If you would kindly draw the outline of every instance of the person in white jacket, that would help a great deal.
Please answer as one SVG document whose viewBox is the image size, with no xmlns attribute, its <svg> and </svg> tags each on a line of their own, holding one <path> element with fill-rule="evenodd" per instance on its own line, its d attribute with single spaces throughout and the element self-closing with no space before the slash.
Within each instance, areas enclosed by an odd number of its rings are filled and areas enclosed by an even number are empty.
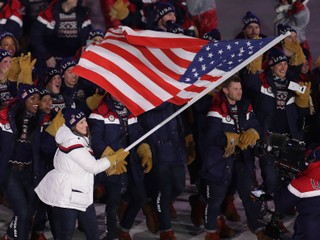
<svg viewBox="0 0 320 240">
<path fill-rule="evenodd" d="M 84 113 L 78 109 L 66 108 L 63 113 L 65 123 L 57 130 L 55 138 L 58 145 L 54 158 L 54 169 L 47 174 L 35 189 L 36 192 L 41 201 L 52 207 L 53 219 L 53 224 L 52 229 L 56 238 L 60 240 L 67 240 L 72 239 L 76 224 L 77 218 L 83 227 L 87 239 L 99 240 L 98 225 L 95 210 L 93 203 L 93 195 L 94 175 L 104 171 L 111 167 L 115 168 L 115 173 L 119 174 L 126 171 L 126 164 L 125 159 L 130 152 L 120 149 L 115 152 L 108 146 L 100 159 L 96 160 L 93 155 L 93 152 L 90 145 L 90 139 L 87 122 Z"/>
</svg>

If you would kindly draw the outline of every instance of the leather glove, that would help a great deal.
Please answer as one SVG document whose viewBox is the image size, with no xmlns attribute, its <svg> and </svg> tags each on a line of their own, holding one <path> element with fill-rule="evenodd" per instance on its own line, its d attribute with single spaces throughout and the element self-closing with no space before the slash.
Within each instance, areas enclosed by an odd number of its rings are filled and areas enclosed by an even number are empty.
<svg viewBox="0 0 320 240">
<path fill-rule="evenodd" d="M 113 5 L 110 11 L 111 11 L 111 13 L 112 17 L 117 18 L 115 19 L 121 20 L 125 19 L 129 14 L 129 10 L 128 5 L 129 7 L 129 2 L 127 1 L 121 0 L 117 0 Z"/>
<path fill-rule="evenodd" d="M 320 68 L 320 56 L 318 56 L 317 61 L 316 59 L 315 66 L 318 68 Z"/>
<path fill-rule="evenodd" d="M 255 60 L 254 60 L 247 65 L 247 68 L 249 73 L 254 74 L 262 70 L 262 61 L 263 55 L 258 56 Z M 258 36 L 254 36 L 253 39 L 260 39 L 262 38 Z"/>
<path fill-rule="evenodd" d="M 124 151 L 124 149 L 122 148 L 115 152 L 114 153 L 113 149 L 109 146 L 108 145 L 102 154 L 101 157 L 107 157 L 110 163 L 110 167 L 106 170 L 106 173 L 108 176 L 116 174 L 117 175 L 121 174 L 127 171 L 126 168 L 127 163 L 125 160 L 129 153 L 128 151 Z"/>
<path fill-rule="evenodd" d="M 12 58 L 11 66 L 7 74 L 7 79 L 12 82 L 16 82 L 18 81 L 18 77 L 20 73 L 21 69 L 20 68 L 19 61 L 19 57 L 14 57 L 16 58 Z"/>
<path fill-rule="evenodd" d="M 245 150 L 246 149 L 250 146 L 251 147 L 255 145 L 257 140 L 260 138 L 259 134 L 255 129 L 251 128 L 241 133 L 239 137 L 239 142 L 237 146 L 239 146 L 241 150 Z"/>
<path fill-rule="evenodd" d="M 294 39 L 285 38 L 284 41 L 284 48 L 285 48 L 294 54 L 290 57 L 290 65 L 295 66 L 297 66 L 303 64 L 306 60 L 306 58 L 304 54 L 301 46 L 296 38 Z"/>
<path fill-rule="evenodd" d="M 187 165 L 189 165 L 194 161 L 196 156 L 195 147 L 195 143 L 193 137 L 193 135 L 192 134 L 188 134 L 185 138 L 185 140 L 187 151 Z"/>
<path fill-rule="evenodd" d="M 262 69 L 262 61 L 263 55 L 258 56 L 255 60 L 254 60 L 247 65 L 248 72 L 252 74 L 254 74 L 261 71 Z"/>
<path fill-rule="evenodd" d="M 106 91 L 105 91 L 102 93 L 100 92 L 98 88 L 97 88 L 94 94 L 86 99 L 86 102 L 87 106 L 91 109 L 89 110 L 93 110 L 97 108 L 101 102 L 101 101 L 106 94 Z"/>
<path fill-rule="evenodd" d="M 62 113 L 62 110 L 59 110 L 59 111 L 55 117 L 51 122 L 51 124 L 44 130 L 52 136 L 55 137 L 58 130 L 65 122 L 65 120 Z"/>
<path fill-rule="evenodd" d="M 21 70 L 19 75 L 18 78 L 18 85 L 19 83 L 28 84 L 33 84 L 32 75 L 32 70 L 36 62 L 36 58 L 31 61 L 31 54 L 29 51 L 27 55 L 25 55 L 22 53 L 19 59 L 19 62 Z"/>
<path fill-rule="evenodd" d="M 144 169 L 144 173 L 149 173 L 152 168 L 153 164 L 152 159 L 152 153 L 149 144 L 145 143 L 141 143 L 143 144 L 140 144 L 137 150 L 137 154 L 138 156 L 141 160 L 141 165 Z"/>
<path fill-rule="evenodd" d="M 311 86 L 311 82 L 299 82 L 299 85 L 302 86 L 306 86 L 306 89 L 304 93 L 301 93 L 297 91 L 294 93 L 296 93 L 295 102 L 298 107 L 302 108 L 306 108 L 310 106 L 310 98 L 309 98 Z"/>
<path fill-rule="evenodd" d="M 224 157 L 226 158 L 230 156 L 234 153 L 236 145 L 238 144 L 239 140 L 239 134 L 231 132 L 225 132 L 225 134 L 227 141 L 227 145 L 225 147 L 225 152 L 223 156 Z"/>
</svg>

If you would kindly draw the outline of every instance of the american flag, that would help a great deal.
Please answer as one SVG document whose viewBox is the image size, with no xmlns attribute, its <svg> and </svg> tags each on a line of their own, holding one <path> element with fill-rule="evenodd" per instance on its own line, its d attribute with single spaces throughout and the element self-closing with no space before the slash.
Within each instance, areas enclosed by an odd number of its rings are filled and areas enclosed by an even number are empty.
<svg viewBox="0 0 320 240">
<path fill-rule="evenodd" d="M 126 105 L 133 114 L 137 115 L 154 108 L 167 101 L 180 105 L 185 104 L 227 73 L 231 71 L 273 40 L 273 37 L 255 40 L 234 40 L 213 42 L 176 34 L 146 30 L 133 30 L 128 27 L 122 27 L 115 29 L 109 29 L 102 43 L 98 45 L 90 45 L 82 55 L 78 64 L 73 71 L 80 76 L 93 82 L 103 88 Z"/>
</svg>

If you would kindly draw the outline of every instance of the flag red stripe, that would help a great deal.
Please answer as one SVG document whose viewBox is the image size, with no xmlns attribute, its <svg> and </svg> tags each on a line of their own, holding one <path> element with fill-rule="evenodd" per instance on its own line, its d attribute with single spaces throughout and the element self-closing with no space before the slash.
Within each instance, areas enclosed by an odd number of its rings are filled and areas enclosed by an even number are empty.
<svg viewBox="0 0 320 240">
<path fill-rule="evenodd" d="M 105 49 L 107 49 L 118 55 L 130 60 L 130 63 L 138 70 L 150 79 L 154 81 L 157 85 L 168 92 L 172 95 L 177 94 L 180 90 L 167 82 L 152 69 L 154 68 L 150 68 L 137 57 L 129 52 L 117 46 L 109 44 Z M 165 71 L 169 71 L 165 74 L 171 77 L 176 79 L 180 76 L 173 72 L 168 68 L 164 65 L 156 58 L 146 49 L 143 49 L 142 53 L 149 61 L 152 65 L 157 67 L 160 71 L 164 71 L 160 68 L 164 68 Z M 117 73 L 117 75 L 129 84 L 132 84 L 135 88 L 140 86 L 135 85 L 136 83 L 126 79 L 126 76 L 122 75 L 123 71 L 121 67 L 115 71 L 112 68 L 112 71 Z M 146 94 L 155 94 L 151 92 Z M 135 75 L 131 77 L 136 77 Z"/>
<path fill-rule="evenodd" d="M 143 49 L 141 49 L 141 51 L 144 57 L 154 66 L 160 71 L 164 73 L 169 77 L 173 79 L 178 80 L 180 77 L 181 76 L 174 71 L 173 71 L 168 64 L 165 64 L 165 62 L 161 62 L 158 58 L 151 53 L 149 49 L 145 48 Z M 171 86 L 167 86 L 165 87 L 169 87 Z"/>
<path fill-rule="evenodd" d="M 189 61 L 178 56 L 172 52 L 172 50 L 165 49 L 161 51 L 163 51 L 163 52 L 169 59 L 174 60 L 175 63 L 180 66 L 187 69 L 187 68 L 190 64 L 190 61 Z M 180 78 L 180 74 L 179 76 L 178 80 Z"/>
<path fill-rule="evenodd" d="M 89 60 L 95 60 L 91 62 L 93 62 L 97 64 L 103 64 L 99 66 L 104 66 L 104 68 L 112 73 L 117 73 L 117 76 L 123 80 L 125 82 L 132 88 L 136 90 L 140 95 L 144 96 L 148 96 L 148 100 L 154 104 L 160 104 L 162 100 L 153 92 L 144 85 L 138 81 L 137 81 L 136 77 L 131 75 L 115 63 L 107 59 L 106 59 L 99 55 L 94 53 L 94 52 L 89 51 L 83 58 Z M 108 82 L 108 76 L 104 76 L 104 77 Z M 179 91 L 177 89 L 175 92 Z"/>
<path fill-rule="evenodd" d="M 121 99 L 124 104 L 134 113 L 138 115 L 142 113 L 146 111 L 132 100 L 131 98 L 126 95 L 119 89 L 115 87 L 111 84 L 104 78 L 100 75 L 96 73 L 91 70 L 85 68 L 80 65 L 78 65 L 74 67 L 73 71 L 79 75 L 85 77 L 83 78 L 91 79 L 92 82 L 105 89 L 108 89 L 108 92 L 110 92 L 110 94 L 118 99 Z"/>
<path fill-rule="evenodd" d="M 189 37 L 184 35 L 178 35 L 174 36 L 173 34 L 164 32 L 144 31 L 134 31 L 123 26 L 123 34 L 131 45 L 141 45 L 142 42 L 145 47 L 154 47 L 163 49 L 182 48 L 188 48 L 191 46 L 201 46 L 206 45 L 209 41 L 201 39 Z"/>
</svg>

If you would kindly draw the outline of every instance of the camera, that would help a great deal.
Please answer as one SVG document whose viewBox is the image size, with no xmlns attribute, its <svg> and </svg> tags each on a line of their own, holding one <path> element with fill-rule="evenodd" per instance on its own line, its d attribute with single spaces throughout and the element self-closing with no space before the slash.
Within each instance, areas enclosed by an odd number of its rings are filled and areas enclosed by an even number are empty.
<svg viewBox="0 0 320 240">
<path fill-rule="evenodd" d="M 305 142 L 296 139 L 292 139 L 288 136 L 284 134 L 270 133 L 266 139 L 267 140 L 262 140 L 257 143 L 254 150 L 256 155 L 264 161 L 267 160 L 272 162 L 279 170 L 280 178 L 285 181 L 289 182 L 300 172 L 306 169 L 307 165 L 305 161 L 305 156 L 306 146 Z"/>
<path fill-rule="evenodd" d="M 280 178 L 284 184 L 288 184 L 293 179 L 301 172 L 305 170 L 308 166 L 305 159 L 306 146 L 305 142 L 295 139 L 290 138 L 289 135 L 273 133 L 269 133 L 267 138 L 258 142 L 254 149 L 256 157 L 257 156 L 263 161 L 271 161 L 279 171 Z M 252 197 L 261 207 L 260 212 L 259 221 L 265 224 L 266 228 L 265 229 L 267 235 L 273 239 L 281 239 L 285 233 L 280 221 L 281 217 L 269 208 L 268 201 L 272 200 L 272 196 L 262 191 L 264 190 L 256 190 L 251 192 Z"/>
</svg>

